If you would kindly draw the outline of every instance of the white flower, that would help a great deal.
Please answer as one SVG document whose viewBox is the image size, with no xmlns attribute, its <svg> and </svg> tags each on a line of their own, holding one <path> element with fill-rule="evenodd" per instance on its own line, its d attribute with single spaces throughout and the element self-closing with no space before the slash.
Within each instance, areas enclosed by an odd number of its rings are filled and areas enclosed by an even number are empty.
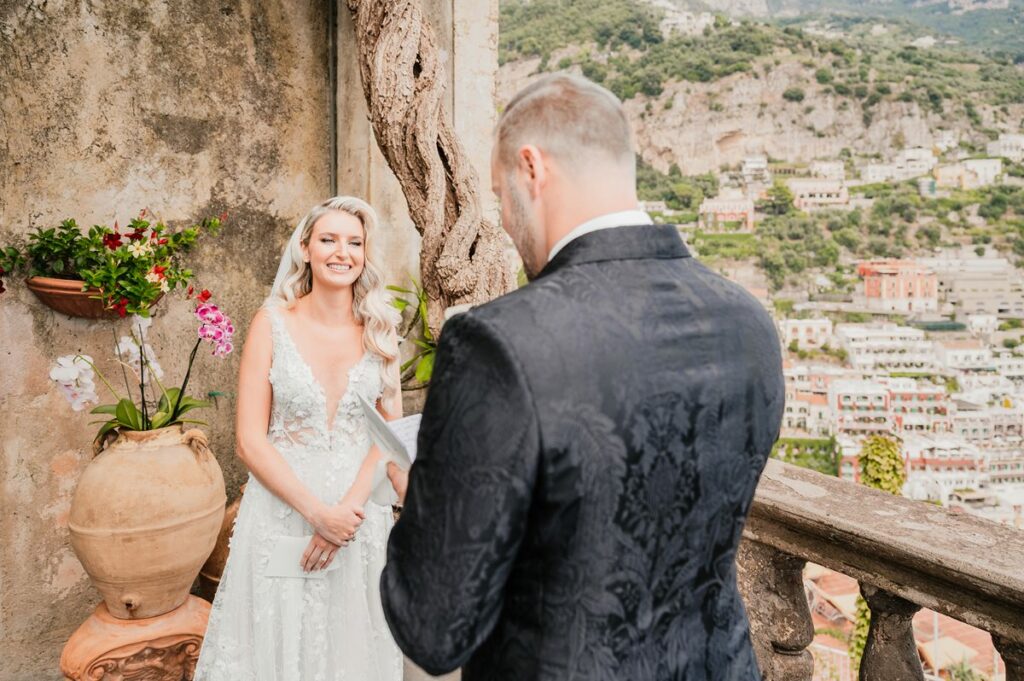
<svg viewBox="0 0 1024 681">
<path fill-rule="evenodd" d="M 161 281 L 161 277 L 153 272 L 149 272 L 145 277 L 148 282 L 153 283 L 157 283 Z"/>
<path fill-rule="evenodd" d="M 75 411 L 82 411 L 89 403 L 97 403 L 99 399 L 95 389 L 95 375 L 91 366 L 92 358 L 86 355 L 68 355 L 57 358 L 57 363 L 50 371 L 50 378 L 56 382 L 62 393 Z"/>
<path fill-rule="evenodd" d="M 163 371 L 156 358 L 152 347 L 146 342 L 141 348 L 134 337 L 128 336 L 122 336 L 117 343 L 116 349 L 121 361 L 130 367 L 136 374 L 140 374 L 142 357 L 144 351 L 146 360 L 146 383 L 149 384 L 149 377 L 155 374 L 158 379 L 163 377 Z"/>
<path fill-rule="evenodd" d="M 143 317 L 139 315 L 134 315 L 129 319 L 130 328 L 134 331 L 138 330 L 144 341 L 149 329 L 153 322 L 152 317 Z"/>
<path fill-rule="evenodd" d="M 128 247 L 129 253 L 134 257 L 141 257 L 150 253 L 152 249 L 149 243 L 141 240 L 139 241 L 133 241 Z"/>
<path fill-rule="evenodd" d="M 170 288 L 169 284 L 166 280 L 162 280 L 161 283 L 160 287 L 161 291 L 165 293 L 169 292 Z"/>
</svg>

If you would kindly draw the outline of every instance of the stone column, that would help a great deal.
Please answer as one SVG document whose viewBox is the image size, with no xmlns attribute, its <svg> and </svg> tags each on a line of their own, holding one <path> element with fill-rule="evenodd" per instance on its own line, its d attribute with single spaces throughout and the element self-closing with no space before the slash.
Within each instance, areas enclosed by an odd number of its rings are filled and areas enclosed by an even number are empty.
<svg viewBox="0 0 1024 681">
<path fill-rule="evenodd" d="M 861 584 L 861 592 L 871 609 L 871 623 L 860 667 L 859 681 L 924 681 L 924 672 L 917 652 L 912 623 L 913 617 L 921 606 L 867 584 Z"/>
<path fill-rule="evenodd" d="M 1024 641 L 1014 641 L 998 636 L 993 636 L 993 641 L 1003 660 L 1006 667 L 1006 674 L 1005 681 L 1024 681 Z"/>
<path fill-rule="evenodd" d="M 737 557 L 738 581 L 745 603 L 758 662 L 765 681 L 810 681 L 814 663 L 808 647 L 813 640 L 814 631 L 803 583 L 802 571 L 806 561 L 797 557 L 786 554 L 766 545 L 744 539 L 740 546 Z"/>
</svg>

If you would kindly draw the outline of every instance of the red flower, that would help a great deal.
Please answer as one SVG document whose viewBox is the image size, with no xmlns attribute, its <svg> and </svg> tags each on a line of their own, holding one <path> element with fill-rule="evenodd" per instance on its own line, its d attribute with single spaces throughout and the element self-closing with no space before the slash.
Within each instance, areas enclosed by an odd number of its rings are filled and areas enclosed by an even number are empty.
<svg viewBox="0 0 1024 681">
<path fill-rule="evenodd" d="M 163 266 L 154 265 L 152 272 L 160 277 L 161 279 L 165 277 L 164 273 L 167 268 Z"/>
<path fill-rule="evenodd" d="M 219 219 L 222 222 L 226 220 L 229 214 L 225 211 L 220 214 Z"/>
<path fill-rule="evenodd" d="M 120 317 L 123 318 L 127 315 L 126 309 L 128 302 L 129 302 L 127 298 L 122 298 L 120 302 L 112 304 L 112 309 L 115 309 Z"/>
<path fill-rule="evenodd" d="M 157 244 L 160 245 L 165 245 L 169 242 L 167 238 L 162 238 L 158 240 Z"/>
<path fill-rule="evenodd" d="M 121 235 L 115 232 L 103 235 L 103 243 L 109 250 L 115 250 L 122 245 L 122 239 Z"/>
<path fill-rule="evenodd" d="M 187 290 L 187 298 L 190 300 L 194 292 L 194 286 L 190 285 Z"/>
<path fill-rule="evenodd" d="M 212 294 L 209 290 L 203 289 L 200 294 L 197 295 L 196 300 L 201 303 L 205 303 L 211 298 Z"/>
</svg>

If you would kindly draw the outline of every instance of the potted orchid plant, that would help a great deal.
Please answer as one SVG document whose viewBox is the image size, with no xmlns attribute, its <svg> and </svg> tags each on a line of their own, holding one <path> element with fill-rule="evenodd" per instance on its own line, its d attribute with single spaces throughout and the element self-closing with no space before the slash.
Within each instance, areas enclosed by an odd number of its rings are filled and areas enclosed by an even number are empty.
<svg viewBox="0 0 1024 681">
<path fill-rule="evenodd" d="M 79 411 L 99 400 L 96 388 L 96 378 L 111 392 L 117 402 L 95 406 L 90 413 L 111 416 L 101 426 L 95 440 L 97 447 L 102 447 L 106 436 L 116 429 L 136 431 L 155 430 L 180 423 L 203 423 L 184 416 L 193 410 L 210 406 L 209 402 L 188 396 L 186 392 L 195 359 L 202 342 L 208 342 L 213 346 L 212 355 L 223 358 L 232 352 L 234 328 L 232 320 L 216 306 L 208 302 L 211 296 L 209 290 L 203 290 L 195 298 L 197 304 L 194 313 L 199 322 L 196 340 L 191 350 L 186 371 L 180 387 L 167 387 L 162 383 L 163 371 L 147 341 L 147 332 L 152 322 L 152 318 L 137 316 L 131 321 L 134 327 L 129 336 L 121 336 L 114 349 L 124 380 L 125 389 L 122 395 L 98 369 L 92 357 L 83 354 L 59 357 L 50 374 L 75 411 Z M 133 394 L 128 374 L 133 374 L 137 388 L 137 400 Z M 189 287 L 190 298 L 195 289 Z"/>
<path fill-rule="evenodd" d="M 138 316 L 148 317 L 150 307 L 170 290 L 188 285 L 193 273 L 182 264 L 182 256 L 191 250 L 203 234 L 217 235 L 225 216 L 207 218 L 201 222 L 179 230 L 171 230 L 161 221 L 150 222 L 147 210 L 143 211 L 122 230 L 115 220 L 113 228 L 97 224 L 84 232 L 73 219 L 64 220 L 58 227 L 40 228 L 28 236 L 24 249 L 14 246 L 0 247 L 0 277 L 24 270 L 28 277 L 25 283 L 43 303 L 70 316 L 90 318 Z M 0 294 L 5 289 L 0 279 Z"/>
<path fill-rule="evenodd" d="M 168 387 L 147 335 L 153 319 L 141 316 L 132 317 L 130 333 L 117 340 L 114 351 L 124 382 L 123 393 L 99 370 L 91 357 L 82 354 L 59 357 L 50 375 L 76 412 L 98 403 L 97 382 L 107 387 L 116 401 L 91 408 L 91 413 L 104 415 L 92 448 L 96 455 L 84 469 L 72 500 L 68 525 L 73 549 L 103 598 L 106 608 L 114 618 L 131 619 L 154 617 L 173 610 L 185 601 L 193 582 L 214 547 L 222 523 L 226 501 L 223 474 L 203 432 L 192 425 L 202 423 L 190 417 L 191 411 L 212 405 L 187 394 L 189 380 L 201 345 L 209 343 L 213 357 L 224 358 L 233 351 L 233 321 L 210 301 L 210 292 L 205 290 L 195 297 L 196 336 L 181 385 Z"/>
</svg>

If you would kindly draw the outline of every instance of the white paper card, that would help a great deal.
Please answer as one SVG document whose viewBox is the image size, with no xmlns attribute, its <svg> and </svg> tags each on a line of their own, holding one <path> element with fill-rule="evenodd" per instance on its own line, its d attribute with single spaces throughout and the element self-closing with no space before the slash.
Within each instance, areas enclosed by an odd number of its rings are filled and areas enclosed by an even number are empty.
<svg viewBox="0 0 1024 681">
<path fill-rule="evenodd" d="M 371 439 L 377 445 L 388 460 L 393 462 L 405 470 L 409 469 L 416 456 L 416 443 L 422 414 L 416 414 L 392 421 L 385 421 L 376 408 L 363 397 L 359 396 L 360 403 L 365 414 Z"/>
<path fill-rule="evenodd" d="M 374 476 L 371 485 L 371 490 L 370 499 L 377 504 L 388 507 L 398 503 L 398 496 L 390 480 L 387 475 L 387 461 L 383 459 L 378 462 L 374 472 Z"/>
<path fill-rule="evenodd" d="M 308 572 L 303 571 L 301 564 L 302 555 L 312 539 L 312 535 L 303 537 L 287 536 L 278 536 L 268 562 L 265 574 L 266 577 L 280 577 L 314 579 L 323 579 L 327 573 L 339 568 L 340 563 L 335 559 L 327 568 Z"/>
</svg>

